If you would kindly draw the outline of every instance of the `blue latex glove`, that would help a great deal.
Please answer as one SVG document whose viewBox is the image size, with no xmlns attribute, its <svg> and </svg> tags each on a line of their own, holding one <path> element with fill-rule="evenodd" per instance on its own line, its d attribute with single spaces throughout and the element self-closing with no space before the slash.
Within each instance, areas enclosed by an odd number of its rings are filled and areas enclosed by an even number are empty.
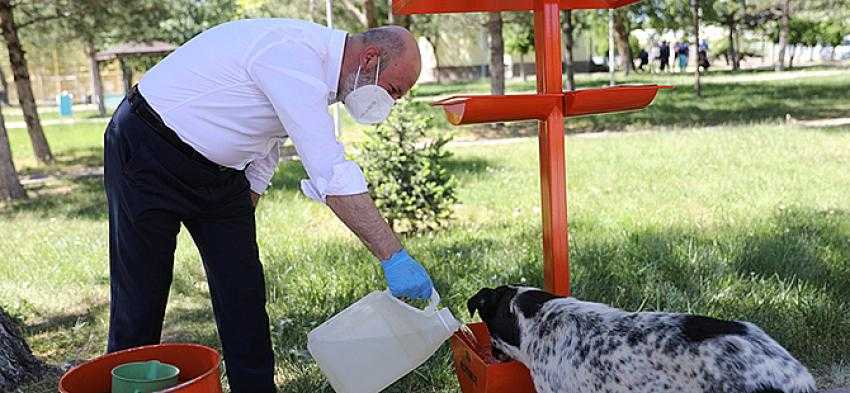
<svg viewBox="0 0 850 393">
<path fill-rule="evenodd" d="M 382 261 L 381 265 L 389 288 L 392 294 L 397 297 L 404 297 L 412 299 L 430 299 L 433 288 L 433 284 L 431 279 L 426 271 L 416 260 L 411 257 L 404 248 L 396 253 L 388 260 Z"/>
</svg>

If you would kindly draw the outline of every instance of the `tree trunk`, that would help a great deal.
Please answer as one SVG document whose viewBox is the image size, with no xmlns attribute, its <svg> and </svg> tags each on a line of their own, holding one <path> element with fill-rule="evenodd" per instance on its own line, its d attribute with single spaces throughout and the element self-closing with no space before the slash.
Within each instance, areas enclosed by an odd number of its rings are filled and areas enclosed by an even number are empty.
<svg viewBox="0 0 850 393">
<path fill-rule="evenodd" d="M 728 49 L 729 57 L 729 61 L 731 64 L 733 71 L 738 71 L 740 68 L 740 62 L 738 58 L 738 52 L 736 46 L 735 40 L 736 34 L 736 27 L 737 21 L 734 13 L 730 13 L 732 14 L 727 15 L 727 22 L 729 29 L 729 51 Z"/>
<path fill-rule="evenodd" d="M 504 42 L 502 32 L 503 20 L 500 12 L 489 13 L 488 29 L 490 45 L 490 76 L 491 94 L 496 95 L 504 95 L 505 89 Z"/>
<path fill-rule="evenodd" d="M 742 69 L 741 68 L 741 63 L 743 58 L 742 51 L 745 51 L 741 42 L 741 29 L 738 29 L 736 24 L 735 38 L 736 52 L 736 61 L 737 61 L 736 65 L 738 70 Z"/>
<path fill-rule="evenodd" d="M 388 24 L 391 25 L 395 24 L 395 17 L 393 12 L 392 7 L 393 0 L 387 0 L 388 7 L 387 20 Z"/>
<path fill-rule="evenodd" d="M 89 42 L 87 45 L 87 54 L 89 58 L 90 72 L 93 94 L 93 98 L 98 107 L 98 115 L 102 117 L 106 115 L 102 79 L 99 64 L 95 57 L 96 53 L 96 48 L 94 43 Z"/>
<path fill-rule="evenodd" d="M 627 75 L 634 70 L 633 57 L 629 44 L 629 38 L 630 32 L 626 23 L 626 10 L 614 10 L 614 24 L 615 38 L 618 52 L 620 53 L 620 64 L 626 75 Z"/>
<path fill-rule="evenodd" d="M 2 96 L 0 96 L 0 99 L 2 99 L 2 103 L 8 106 L 10 105 L 9 96 L 9 89 L 8 82 L 6 76 L 1 67 L 0 68 L 0 86 L 2 86 Z"/>
<path fill-rule="evenodd" d="M 364 4 L 365 12 L 367 23 L 367 27 L 370 28 L 379 27 L 378 16 L 376 6 L 373 0 L 364 0 Z"/>
<path fill-rule="evenodd" d="M 793 64 L 795 56 L 797 49 L 797 45 L 795 44 L 790 46 L 790 52 L 788 68 L 791 69 L 793 68 Z"/>
<path fill-rule="evenodd" d="M 435 37 L 431 38 L 426 36 L 426 40 L 430 43 L 433 49 L 434 53 L 435 66 L 434 71 L 434 77 L 438 85 L 441 81 L 440 70 L 440 63 L 441 65 L 440 58 L 438 48 L 439 37 L 439 33 L 435 33 Z"/>
<path fill-rule="evenodd" d="M 785 68 L 785 56 L 786 48 L 788 45 L 789 32 L 790 28 L 789 24 L 790 14 L 790 0 L 782 0 L 782 14 L 780 20 L 779 45 L 778 57 L 777 57 L 775 65 L 775 71 L 783 71 Z"/>
<path fill-rule="evenodd" d="M 123 87 L 125 95 L 129 95 L 129 93 L 132 87 L 133 71 L 131 68 L 122 57 L 118 57 L 120 68 L 122 72 L 122 77 Z"/>
<path fill-rule="evenodd" d="M 701 96 L 700 71 L 698 56 L 699 50 L 699 25 L 700 19 L 699 12 L 700 4 L 699 0 L 692 0 L 693 35 L 694 39 L 692 45 L 695 50 L 696 56 L 693 57 L 697 60 L 697 65 L 694 72 L 694 88 L 696 96 Z"/>
<path fill-rule="evenodd" d="M 22 110 L 36 158 L 43 163 L 52 163 L 54 160 L 40 122 L 29 76 L 25 54 L 19 39 L 13 15 L 12 5 L 9 0 L 0 0 L 0 25 L 7 47 L 11 66 L 17 89 L 19 103 Z"/>
<path fill-rule="evenodd" d="M 564 62 L 566 71 L 565 88 L 567 91 L 571 91 L 575 90 L 575 62 L 573 50 L 574 46 L 574 28 L 572 14 L 572 10 L 565 10 L 565 21 L 563 29 L 565 38 L 564 39 L 566 49 Z"/>
<path fill-rule="evenodd" d="M 525 53 L 520 53 L 520 68 L 519 66 L 521 77 L 523 81 L 523 82 L 527 82 L 527 74 L 525 68 L 525 60 L 524 62 L 525 57 Z"/>
<path fill-rule="evenodd" d="M 609 79 L 609 85 L 614 86 L 615 84 L 615 52 L 614 45 L 615 41 L 614 34 L 614 10 L 609 8 L 608 13 L 608 57 Z"/>
<path fill-rule="evenodd" d="M 12 392 L 23 384 L 39 381 L 47 374 L 54 372 L 52 368 L 35 358 L 23 337 L 20 330 L 2 308 L 0 308 L 0 364 L 4 365 L 0 369 L 0 392 Z"/>
<path fill-rule="evenodd" d="M 17 199 L 21 199 L 26 198 L 26 193 L 19 181 L 12 157 L 11 149 L 9 139 L 2 112 L 0 110 L 0 200 Z M 0 342 L 2 342 L 2 337 L 0 337 Z"/>
<path fill-rule="evenodd" d="M 413 18 L 409 15 L 397 15 L 399 16 L 395 16 L 395 18 L 396 24 L 409 30 L 411 30 L 413 22 Z"/>
</svg>

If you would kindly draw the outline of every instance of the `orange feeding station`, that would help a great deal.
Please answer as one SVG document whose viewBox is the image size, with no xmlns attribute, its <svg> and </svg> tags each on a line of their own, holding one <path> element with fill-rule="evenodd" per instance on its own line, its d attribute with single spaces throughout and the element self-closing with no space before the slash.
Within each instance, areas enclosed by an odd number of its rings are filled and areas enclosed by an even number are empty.
<svg viewBox="0 0 850 393">
<path fill-rule="evenodd" d="M 603 9 L 616 8 L 634 3 L 640 0 L 393 0 L 393 12 L 399 15 L 474 12 L 533 11 L 534 17 L 537 86 L 537 94 L 497 96 L 467 95 L 453 97 L 435 102 L 434 105 L 443 107 L 450 122 L 455 125 L 522 120 L 539 120 L 539 156 L 541 177 L 544 266 L 545 290 L 564 296 L 570 295 L 569 255 L 566 187 L 564 117 L 569 117 L 641 109 L 652 103 L 658 90 L 669 86 L 647 85 L 635 86 L 629 85 L 564 92 L 562 88 L 562 63 L 560 17 L 560 9 Z M 475 340 L 471 340 L 464 335 L 456 334 L 451 343 L 455 368 L 463 393 L 532 393 L 534 389 L 528 370 L 518 362 L 500 363 L 493 358 L 489 346 L 490 341 L 486 326 L 478 323 L 469 325 L 475 336 Z"/>
</svg>

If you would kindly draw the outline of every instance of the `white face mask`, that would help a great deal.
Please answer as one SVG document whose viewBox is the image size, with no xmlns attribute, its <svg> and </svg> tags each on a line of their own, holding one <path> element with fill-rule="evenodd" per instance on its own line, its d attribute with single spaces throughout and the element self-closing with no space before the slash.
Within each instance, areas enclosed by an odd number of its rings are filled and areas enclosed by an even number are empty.
<svg viewBox="0 0 850 393">
<path fill-rule="evenodd" d="M 383 122 L 389 115 L 394 104 L 394 100 L 387 91 L 377 85 L 378 77 L 380 69 L 380 61 L 378 61 L 375 80 L 375 84 L 373 84 L 357 87 L 357 83 L 359 79 L 360 68 L 359 66 L 355 77 L 354 90 L 347 94 L 343 101 L 346 108 L 349 113 L 358 123 L 365 124 L 375 124 Z"/>
</svg>

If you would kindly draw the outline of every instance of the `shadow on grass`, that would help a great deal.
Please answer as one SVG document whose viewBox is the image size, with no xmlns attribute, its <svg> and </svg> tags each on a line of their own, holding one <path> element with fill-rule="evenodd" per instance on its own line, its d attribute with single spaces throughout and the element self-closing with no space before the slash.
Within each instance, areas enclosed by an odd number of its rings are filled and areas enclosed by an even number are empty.
<svg viewBox="0 0 850 393">
<path fill-rule="evenodd" d="M 762 232 L 748 238 L 743 248 L 748 251 L 732 262 L 734 267 L 740 274 L 749 274 L 753 273 L 768 277 L 775 276 L 785 280 L 794 280 L 832 295 L 837 300 L 850 301 L 850 235 L 850 213 L 843 211 L 811 211 L 785 210 L 773 217 L 776 230 Z"/>
<path fill-rule="evenodd" d="M 843 84 L 811 83 L 807 84 L 773 83 L 751 84 L 717 83 L 703 86 L 703 98 L 696 99 L 690 90 L 682 87 L 669 91 L 662 91 L 651 106 L 641 111 L 619 114 L 583 117 L 567 123 L 571 130 L 619 130 L 631 125 L 687 127 L 726 125 L 770 121 L 781 121 L 788 114 L 797 119 L 818 119 L 850 116 L 850 109 L 841 104 L 846 101 L 848 85 Z"/>
<path fill-rule="evenodd" d="M 61 175 L 70 169 L 81 168 L 98 168 L 103 166 L 103 150 L 101 146 L 91 146 L 91 147 L 67 149 L 55 155 L 55 162 L 50 165 L 44 165 L 33 167 L 28 167 L 22 168 L 19 172 L 20 175 L 37 177 L 51 175 Z"/>
<path fill-rule="evenodd" d="M 106 196 L 103 187 L 103 181 L 101 177 L 85 177 L 83 178 L 70 179 L 59 184 L 50 184 L 28 187 L 29 199 L 16 202 L 1 211 L 0 215 L 10 216 L 19 213 L 33 214 L 45 218 L 60 216 L 94 220 L 105 220 L 107 216 Z"/>
<path fill-rule="evenodd" d="M 850 229 L 847 212 L 827 212 L 800 209 L 783 211 L 747 226 L 701 230 L 693 228 L 670 228 L 632 232 L 620 239 L 576 241 L 572 251 L 573 290 L 577 297 L 614 305 L 629 310 L 653 310 L 699 313 L 727 319 L 749 320 L 757 324 L 810 366 L 824 366 L 843 360 L 850 351 L 850 290 L 846 283 L 850 281 Z"/>
<path fill-rule="evenodd" d="M 29 335 L 56 330 L 71 329 L 82 323 L 90 323 L 94 322 L 94 318 L 98 315 L 108 310 L 109 306 L 109 302 L 97 302 L 88 306 L 84 311 L 74 312 L 63 314 L 49 316 L 49 317 L 36 323 L 26 324 L 24 327 L 25 334 Z"/>
<path fill-rule="evenodd" d="M 90 146 L 92 147 L 80 148 L 74 148 L 66 150 L 56 157 L 57 164 L 64 166 L 74 166 L 99 167 L 103 166 L 103 150 L 102 146 Z"/>
</svg>

